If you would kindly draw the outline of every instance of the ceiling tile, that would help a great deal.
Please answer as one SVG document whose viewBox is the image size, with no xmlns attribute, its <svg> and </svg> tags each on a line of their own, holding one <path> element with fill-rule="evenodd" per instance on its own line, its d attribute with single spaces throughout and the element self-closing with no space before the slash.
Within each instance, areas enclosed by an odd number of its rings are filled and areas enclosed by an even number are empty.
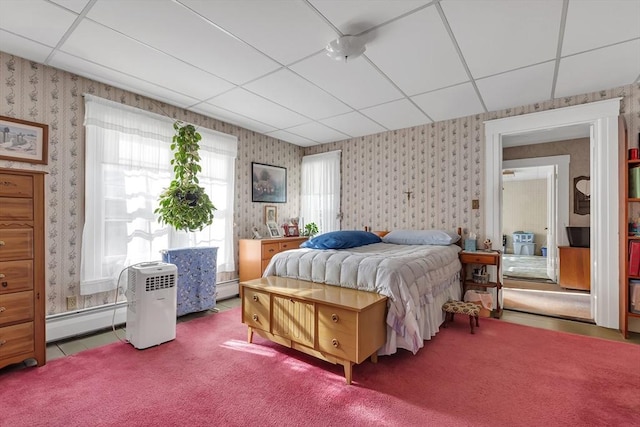
<svg viewBox="0 0 640 427">
<path fill-rule="evenodd" d="M 260 122 L 210 104 L 208 103 L 202 103 L 189 108 L 189 110 L 229 123 L 237 125 L 241 127 L 261 133 L 267 133 L 275 130 L 275 128 Z"/>
<path fill-rule="evenodd" d="M 390 130 L 406 128 L 428 123 L 432 122 L 407 99 L 403 99 L 376 106 L 361 110 L 361 112 L 383 126 Z"/>
<path fill-rule="evenodd" d="M 52 2 L 60 5 L 76 13 L 80 14 L 84 8 L 88 4 L 90 0 L 49 0 Z"/>
<path fill-rule="evenodd" d="M 466 83 L 459 85 L 412 97 L 412 100 L 435 121 L 439 121 L 468 116 L 474 114 L 483 113 L 484 109 L 471 83 Z"/>
<path fill-rule="evenodd" d="M 62 51 L 137 78 L 148 81 L 161 86 L 168 87 L 179 93 L 199 99 L 206 99 L 233 87 L 233 85 L 203 71 L 168 56 L 114 31 L 88 20 L 83 20 L 62 46 Z"/>
<path fill-rule="evenodd" d="M 555 65 L 555 61 L 551 61 L 546 63 L 524 68 L 482 79 L 476 81 L 478 88 L 488 110 L 495 111 L 517 106 L 532 104 L 536 102 L 551 99 L 551 95 Z"/>
<path fill-rule="evenodd" d="M 304 124 L 286 129 L 287 131 L 319 143 L 323 143 L 347 139 L 348 136 L 321 124 L 317 122 L 310 122 Z"/>
<path fill-rule="evenodd" d="M 399 1 L 377 0 L 352 0 L 348 1 L 340 0 L 310 0 L 310 3 L 324 16 L 345 35 L 348 34 L 355 35 L 399 16 L 424 5 L 430 3 L 431 0 L 407 0 Z"/>
<path fill-rule="evenodd" d="M 331 95 L 287 69 L 283 69 L 274 73 L 270 74 L 244 86 L 248 90 L 271 100 L 283 106 L 314 119 L 320 119 L 351 111 L 352 109 Z"/>
<path fill-rule="evenodd" d="M 272 132 L 266 133 L 268 136 L 297 145 L 304 147 L 312 146 L 317 144 L 316 142 L 291 133 L 283 130 L 280 130 Z"/>
<path fill-rule="evenodd" d="M 2 28 L 7 31 L 54 48 L 60 39 L 70 27 L 77 17 L 77 15 L 61 7 L 43 0 L 34 0 L 30 1 L 18 0 L 2 0 L 1 5 L 0 20 Z"/>
<path fill-rule="evenodd" d="M 640 37 L 640 1 L 618 0 L 609 0 L 605 1 L 585 1 L 579 2 L 569 1 L 562 51 L 563 56 L 605 46 L 611 44 Z"/>
<path fill-rule="evenodd" d="M 97 2 L 87 15 L 91 19 L 201 69 L 236 84 L 244 83 L 279 68 L 279 64 L 242 42 L 222 31 L 192 11 L 177 3 L 169 1 L 155 1 L 152 8 L 147 0 L 129 0 L 114 8 L 112 2 Z M 168 28 L 188 28 L 188 31 L 167 31 Z"/>
<path fill-rule="evenodd" d="M 322 123 L 347 135 L 355 137 L 373 134 L 385 131 L 386 129 L 360 113 L 356 111 L 322 120 L 321 121 Z"/>
<path fill-rule="evenodd" d="M 7 53 L 14 54 L 29 60 L 44 63 L 45 60 L 51 52 L 52 48 L 19 36 L 13 34 L 0 29 L 0 42 L 1 50 Z"/>
<path fill-rule="evenodd" d="M 407 94 L 412 95 L 467 81 L 468 77 L 446 30 L 434 6 L 430 6 L 420 11 L 379 28 L 374 39 L 368 43 L 365 55 L 369 58 Z"/>
<path fill-rule="evenodd" d="M 492 0 L 457 0 L 455 1 L 442 1 L 441 6 L 452 30 L 473 77 L 478 78 L 554 59 L 556 55 L 562 8 L 562 0 L 522 0 L 514 1 Z"/>
<path fill-rule="evenodd" d="M 214 98 L 207 102 L 211 104 L 242 115 L 272 126 L 277 129 L 295 126 L 309 121 L 309 119 L 261 97 L 241 88 L 237 88 Z"/>
<path fill-rule="evenodd" d="M 233 0 L 179 0 L 183 3 L 217 24 L 221 27 L 285 65 L 289 64 L 324 48 L 328 42 L 336 38 L 337 34 L 315 11 L 304 2 L 284 0 L 275 1 Z"/>
<path fill-rule="evenodd" d="M 295 64 L 290 68 L 341 100 L 353 108 L 361 108 L 375 105 L 404 97 L 402 93 L 396 88 L 364 58 L 357 58 L 348 62 L 334 61 L 322 52 Z"/>
<path fill-rule="evenodd" d="M 560 97 L 588 93 L 629 84 L 635 80 L 640 74 L 640 39 L 620 44 L 561 59 L 558 74 L 555 96 Z"/>
<path fill-rule="evenodd" d="M 136 93 L 150 98 L 183 108 L 185 108 L 197 102 L 195 99 L 175 92 L 165 87 L 156 85 L 128 75 L 123 74 L 115 70 L 109 69 L 62 52 L 56 52 L 49 64 L 59 69 L 89 78 L 93 80 Z"/>
</svg>

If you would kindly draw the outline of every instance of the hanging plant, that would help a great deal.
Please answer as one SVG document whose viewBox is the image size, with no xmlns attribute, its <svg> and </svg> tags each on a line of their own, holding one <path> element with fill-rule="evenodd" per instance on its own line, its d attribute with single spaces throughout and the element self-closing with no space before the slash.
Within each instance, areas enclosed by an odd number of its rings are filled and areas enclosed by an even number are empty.
<svg viewBox="0 0 640 427">
<path fill-rule="evenodd" d="M 192 231 L 201 230 L 213 222 L 215 207 L 210 200 L 203 187 L 199 186 L 197 175 L 201 171 L 199 149 L 199 143 L 201 136 L 191 124 L 184 124 L 178 121 L 173 126 L 176 132 L 172 140 L 171 149 L 174 153 L 174 157 L 171 161 L 174 173 L 174 178 L 171 182 L 169 187 L 162 192 L 159 198 L 159 207 L 153 212 L 159 215 L 159 221 L 172 226 L 177 230 Z"/>
</svg>

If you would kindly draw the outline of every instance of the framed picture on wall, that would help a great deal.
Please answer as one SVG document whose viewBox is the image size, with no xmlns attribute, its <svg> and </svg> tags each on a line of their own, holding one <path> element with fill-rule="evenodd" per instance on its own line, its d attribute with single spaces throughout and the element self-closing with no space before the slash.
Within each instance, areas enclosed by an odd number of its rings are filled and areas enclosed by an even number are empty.
<svg viewBox="0 0 640 427">
<path fill-rule="evenodd" d="M 252 162 L 252 202 L 286 203 L 287 197 L 287 181 L 286 168 L 264 164 Z"/>
<path fill-rule="evenodd" d="M 47 164 L 48 160 L 48 125 L 2 116 L 0 116 L 0 159 L 18 161 L 37 164 Z"/>
<path fill-rule="evenodd" d="M 272 205 L 266 205 L 264 208 L 264 220 L 265 224 L 269 223 L 270 222 L 277 222 L 277 207 Z"/>
</svg>

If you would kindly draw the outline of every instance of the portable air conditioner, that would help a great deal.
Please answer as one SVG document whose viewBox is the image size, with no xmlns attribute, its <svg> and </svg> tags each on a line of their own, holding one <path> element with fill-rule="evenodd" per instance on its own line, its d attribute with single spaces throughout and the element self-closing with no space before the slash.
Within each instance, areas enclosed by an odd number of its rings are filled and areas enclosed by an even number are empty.
<svg viewBox="0 0 640 427">
<path fill-rule="evenodd" d="M 151 262 L 129 267 L 128 276 L 126 332 L 126 338 L 136 349 L 142 349 L 161 344 L 176 338 L 177 276 L 177 269 L 176 265 L 159 262 Z"/>
</svg>

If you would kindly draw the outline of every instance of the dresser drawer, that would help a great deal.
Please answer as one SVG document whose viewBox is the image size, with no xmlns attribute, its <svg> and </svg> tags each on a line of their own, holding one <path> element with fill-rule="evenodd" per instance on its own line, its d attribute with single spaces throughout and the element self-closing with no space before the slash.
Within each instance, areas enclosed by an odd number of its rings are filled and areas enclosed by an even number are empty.
<svg viewBox="0 0 640 427">
<path fill-rule="evenodd" d="M 32 320 L 34 315 L 34 306 L 33 291 L 20 292 L 0 295 L 0 325 L 4 325 L 21 321 Z"/>
<path fill-rule="evenodd" d="M 19 354 L 33 352 L 34 350 L 34 341 L 33 337 L 34 333 L 34 326 L 33 322 L 20 323 L 21 324 L 4 327 L 0 327 L 0 359 Z"/>
<path fill-rule="evenodd" d="M 33 176 L 20 175 L 5 173 L 0 173 L 0 197 L 4 196 L 9 197 L 25 197 L 29 198 L 33 197 Z"/>
<path fill-rule="evenodd" d="M 318 349 L 322 351 L 347 360 L 356 361 L 357 324 L 357 313 L 352 311 L 330 306 L 317 305 L 318 319 Z"/>
<path fill-rule="evenodd" d="M 0 262 L 0 294 L 33 289 L 33 260 L 21 260 L 19 261 L 8 261 Z"/>
<path fill-rule="evenodd" d="M 20 260 L 33 258 L 33 250 L 34 246 L 33 235 L 33 230 L 28 228 L 14 228 L 10 229 L 0 229 L 0 261 Z"/>
<path fill-rule="evenodd" d="M 280 251 L 279 246 L 280 245 L 277 241 L 273 243 L 264 243 L 262 246 L 262 250 L 261 254 L 262 256 L 262 260 L 269 260 L 276 254 Z"/>
<path fill-rule="evenodd" d="M 296 249 L 300 247 L 300 242 L 298 241 L 291 241 L 287 242 L 280 242 L 278 247 L 279 251 L 280 252 L 292 249 Z"/>
<path fill-rule="evenodd" d="M 270 297 L 268 293 L 257 291 L 243 286 L 243 298 L 242 302 L 243 312 L 242 318 L 244 323 L 254 328 L 266 331 L 270 331 Z"/>
<path fill-rule="evenodd" d="M 478 263 L 480 264 L 495 265 L 497 262 L 497 257 L 492 254 L 485 254 L 479 253 L 475 254 L 469 253 L 460 253 L 460 259 L 461 263 L 468 264 Z"/>
<path fill-rule="evenodd" d="M 33 199 L 27 198 L 16 198 L 0 197 L 0 221 L 4 220 L 21 221 L 33 221 Z"/>
</svg>

